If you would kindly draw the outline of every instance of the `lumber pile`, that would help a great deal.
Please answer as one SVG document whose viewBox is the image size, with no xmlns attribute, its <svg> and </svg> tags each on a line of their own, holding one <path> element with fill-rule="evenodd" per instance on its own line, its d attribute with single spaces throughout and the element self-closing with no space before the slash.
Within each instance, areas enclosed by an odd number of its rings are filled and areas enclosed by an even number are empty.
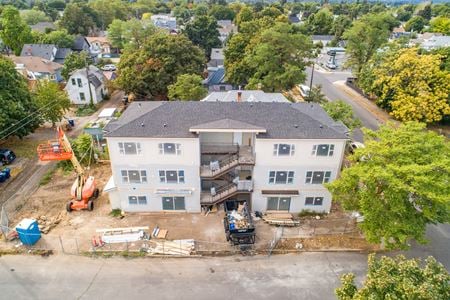
<svg viewBox="0 0 450 300">
<path fill-rule="evenodd" d="M 264 215 L 262 219 L 267 223 L 271 225 L 284 226 L 291 226 L 291 227 L 300 225 L 300 221 L 298 220 L 294 220 L 292 214 L 286 213 L 268 213 Z"/>
<path fill-rule="evenodd" d="M 57 225 L 61 222 L 62 218 L 62 216 L 63 215 L 59 214 L 55 217 L 47 217 L 43 215 L 40 216 L 35 218 L 38 222 L 38 226 L 40 231 L 44 234 L 46 234 Z"/>
<path fill-rule="evenodd" d="M 147 250 L 149 254 L 156 255 L 154 254 L 166 255 L 189 256 L 193 252 L 195 248 L 195 244 L 193 239 L 183 239 L 185 240 L 162 241 L 152 241 L 149 248 Z"/>
</svg>

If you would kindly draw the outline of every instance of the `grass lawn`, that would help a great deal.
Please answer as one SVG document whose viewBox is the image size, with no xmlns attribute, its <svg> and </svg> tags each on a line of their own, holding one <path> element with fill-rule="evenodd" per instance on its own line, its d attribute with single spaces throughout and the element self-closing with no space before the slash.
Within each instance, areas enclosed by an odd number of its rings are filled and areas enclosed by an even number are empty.
<svg viewBox="0 0 450 300">
<path fill-rule="evenodd" d="M 37 148 L 38 144 L 42 143 L 42 141 L 27 139 L 26 138 L 22 139 L 22 140 L 16 137 L 11 137 L 4 142 L 0 144 L 0 148 L 5 148 L 13 151 L 16 155 L 18 157 L 30 158 L 31 159 L 37 157 Z"/>
</svg>

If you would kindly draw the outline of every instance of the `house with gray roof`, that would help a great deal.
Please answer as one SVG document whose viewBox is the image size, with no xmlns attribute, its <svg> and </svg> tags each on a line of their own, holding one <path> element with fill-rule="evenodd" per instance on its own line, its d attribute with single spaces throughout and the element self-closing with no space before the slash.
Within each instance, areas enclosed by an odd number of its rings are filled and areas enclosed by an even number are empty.
<svg viewBox="0 0 450 300">
<path fill-rule="evenodd" d="M 39 22 L 33 25 L 30 25 L 30 28 L 34 31 L 36 31 L 42 33 L 47 33 L 48 31 L 55 30 L 56 28 L 55 24 L 52 22 Z"/>
<path fill-rule="evenodd" d="M 96 67 L 91 65 L 87 68 L 79 69 L 72 72 L 68 80 L 65 88 L 72 103 L 78 105 L 85 105 L 91 103 L 91 96 L 92 98 L 92 103 L 96 104 L 100 102 L 104 99 L 108 92 L 106 85 L 106 79 L 102 71 Z"/>
<path fill-rule="evenodd" d="M 232 200 L 242 203 L 246 202 L 253 211 L 297 213 L 306 209 L 318 212 L 329 212 L 331 205 L 331 195 L 323 185 L 339 177 L 349 130 L 341 123 L 331 119 L 320 105 L 308 103 L 266 102 L 238 102 L 180 101 L 152 102 L 132 102 L 127 109 L 119 118 L 108 123 L 104 129 L 110 156 L 112 175 L 104 189 L 109 195 L 112 209 L 120 209 L 129 212 L 199 212 Z"/>
<path fill-rule="evenodd" d="M 39 57 L 43 59 L 61 64 L 63 64 L 66 56 L 70 54 L 72 50 L 68 48 L 60 48 L 53 44 L 25 44 L 22 49 L 20 56 L 24 57 L 29 56 Z"/>
<path fill-rule="evenodd" d="M 210 60 L 208 63 L 208 67 L 214 67 L 223 66 L 225 57 L 224 56 L 223 48 L 211 48 Z"/>
<path fill-rule="evenodd" d="M 220 91 L 228 91 L 232 89 L 233 87 L 232 85 L 226 82 L 225 77 L 226 73 L 225 69 L 223 65 L 219 65 L 221 66 L 213 67 L 209 67 L 207 68 L 208 74 L 207 78 L 203 81 L 203 85 L 207 88 L 209 92 Z"/>
</svg>

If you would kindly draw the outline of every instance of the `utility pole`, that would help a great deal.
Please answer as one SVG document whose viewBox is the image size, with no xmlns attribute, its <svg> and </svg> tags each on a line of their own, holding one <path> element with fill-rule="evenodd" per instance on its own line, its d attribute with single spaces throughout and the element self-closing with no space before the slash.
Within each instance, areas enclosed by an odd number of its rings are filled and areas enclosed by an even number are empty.
<svg viewBox="0 0 450 300">
<path fill-rule="evenodd" d="M 314 74 L 315 62 L 313 62 L 310 81 L 309 87 L 310 89 L 309 93 L 311 93 L 312 88 L 313 78 Z"/>
<path fill-rule="evenodd" d="M 89 70 L 88 57 L 86 60 L 86 73 L 88 85 L 90 100 L 90 106 L 92 107 L 94 106 L 92 92 L 90 83 L 89 74 Z"/>
</svg>

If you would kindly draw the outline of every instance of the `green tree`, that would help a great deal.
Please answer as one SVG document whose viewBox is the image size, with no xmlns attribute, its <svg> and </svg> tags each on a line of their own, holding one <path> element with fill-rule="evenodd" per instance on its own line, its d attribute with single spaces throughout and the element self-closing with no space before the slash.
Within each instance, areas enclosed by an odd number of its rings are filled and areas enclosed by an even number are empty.
<svg viewBox="0 0 450 300">
<path fill-rule="evenodd" d="M 177 77 L 182 74 L 199 74 L 203 71 L 205 60 L 203 51 L 192 43 L 188 38 L 183 35 L 170 35 L 160 32 L 158 32 L 148 38 L 140 48 L 127 48 L 122 55 L 119 65 L 119 77 L 116 79 L 118 86 L 127 92 L 133 92 L 139 97 L 154 99 L 166 99 L 167 95 L 167 87 L 176 82 Z"/>
<path fill-rule="evenodd" d="M 212 17 L 208 16 L 197 16 L 194 20 L 188 23 L 185 28 L 184 33 L 194 44 L 200 47 L 204 50 L 207 57 L 210 57 L 211 49 L 214 48 L 220 47 L 221 45 L 218 28 L 216 20 Z"/>
<path fill-rule="evenodd" d="M 348 104 L 341 100 L 336 101 L 323 103 L 322 106 L 331 118 L 336 121 L 341 121 L 345 125 L 351 130 L 361 126 L 361 121 L 354 116 L 352 107 Z"/>
<path fill-rule="evenodd" d="M 83 51 L 83 52 L 78 53 L 74 52 L 70 53 L 65 59 L 61 74 L 64 79 L 67 80 L 69 79 L 71 73 L 76 70 L 86 67 L 86 66 L 89 62 L 89 58 L 88 53 Z"/>
<path fill-rule="evenodd" d="M 38 10 L 32 9 L 30 10 L 24 10 L 20 12 L 20 14 L 22 18 L 27 24 L 32 25 L 42 22 L 51 21 L 51 19 L 43 12 Z"/>
<path fill-rule="evenodd" d="M 313 34 L 326 35 L 331 33 L 332 32 L 333 20 L 333 15 L 328 9 L 324 8 L 313 14 L 308 17 L 307 24 L 308 27 Z"/>
<path fill-rule="evenodd" d="M 408 260 L 404 256 L 400 255 L 393 258 L 384 256 L 378 259 L 374 254 L 370 254 L 368 260 L 368 269 L 367 278 L 360 289 L 354 281 L 355 277 L 353 273 L 344 274 L 341 278 L 342 286 L 335 290 L 335 294 L 339 300 L 363 299 L 415 299 L 419 300 L 434 299 L 450 299 L 450 278 L 449 274 L 443 265 L 439 263 L 432 257 L 428 257 L 425 261 L 424 267 L 419 259 L 412 259 Z"/>
<path fill-rule="evenodd" d="M 308 102 L 312 102 L 322 104 L 326 103 L 328 101 L 326 97 L 322 92 L 321 87 L 322 89 L 321 85 L 315 85 L 317 86 L 312 86 L 311 89 L 308 94 L 305 98 L 304 100 Z"/>
<path fill-rule="evenodd" d="M 331 33 L 332 31 L 334 35 L 334 39 L 337 41 L 341 40 L 343 33 L 351 26 L 352 22 L 350 18 L 344 15 L 339 15 L 333 22 Z"/>
<path fill-rule="evenodd" d="M 437 55 L 424 53 L 419 55 L 417 47 L 390 51 L 387 51 L 375 59 L 369 62 L 370 68 L 366 68 L 364 77 L 368 77 L 365 90 L 371 92 L 377 96 L 377 104 L 383 108 L 387 109 L 396 119 L 403 121 L 411 120 L 432 123 L 440 120 L 446 115 L 450 114 L 450 105 L 448 99 L 448 92 L 450 89 L 450 73 L 441 69 L 441 56 Z"/>
<path fill-rule="evenodd" d="M 96 28 L 96 21 L 97 21 L 95 13 L 87 6 L 81 3 L 69 3 L 66 7 L 64 11 L 63 15 L 59 23 L 61 27 L 66 29 L 70 34 L 76 34 L 87 35 Z"/>
<path fill-rule="evenodd" d="M 235 24 L 239 27 L 242 23 L 251 21 L 253 19 L 254 15 L 253 10 L 248 6 L 244 6 L 244 8 L 243 6 L 237 15 L 236 16 Z"/>
<path fill-rule="evenodd" d="M 405 25 L 405 30 L 408 31 L 421 32 L 424 27 L 426 24 L 426 20 L 423 18 L 419 16 L 413 16 Z"/>
<path fill-rule="evenodd" d="M 387 42 L 390 32 L 395 22 L 391 20 L 392 17 L 384 14 L 378 15 L 369 14 L 353 22 L 352 27 L 345 31 L 343 37 L 347 42 L 347 46 L 346 51 L 349 56 L 346 65 L 352 68 L 352 70 L 358 77 L 364 64 L 367 63 L 380 46 Z"/>
<path fill-rule="evenodd" d="M 430 31 L 432 32 L 441 33 L 445 35 L 450 35 L 450 17 L 436 17 L 430 21 Z"/>
<path fill-rule="evenodd" d="M 118 19 L 122 20 L 126 19 L 126 18 L 129 13 L 129 7 L 123 1 L 119 0 L 95 0 L 89 2 L 89 6 L 95 11 L 97 12 L 100 25 L 101 29 L 106 29 L 114 20 Z"/>
<path fill-rule="evenodd" d="M 42 36 L 42 40 L 41 38 L 40 41 L 41 43 L 50 44 L 54 44 L 61 48 L 72 48 L 74 42 L 74 38 L 72 35 L 68 34 L 66 30 L 62 29 L 64 30 L 58 30 L 52 31 Z"/>
<path fill-rule="evenodd" d="M 38 83 L 38 84 L 33 96 L 36 103 L 41 112 L 42 121 L 51 122 L 53 125 L 61 120 L 65 113 L 70 107 L 70 101 L 68 97 L 66 92 L 60 89 L 59 85 L 55 82 L 49 81 L 42 81 Z"/>
<path fill-rule="evenodd" d="M 423 17 L 424 19 L 429 21 L 431 19 L 432 15 L 431 5 L 426 5 L 423 10 L 421 10 L 416 14 L 419 16 Z"/>
<path fill-rule="evenodd" d="M 0 37 L 5 45 L 9 47 L 16 55 L 20 55 L 23 45 L 27 43 L 32 42 L 33 38 L 31 34 L 31 30 L 29 26 L 22 20 L 17 9 L 11 6 L 7 6 L 3 8 L 1 13 L 0 24 Z"/>
<path fill-rule="evenodd" d="M 441 136 L 432 131 L 425 130 L 425 123 L 407 122 L 397 126 L 392 123 L 381 126 L 379 130 L 375 132 L 363 128 L 365 135 L 366 147 L 357 150 L 349 158 L 352 164 L 350 168 L 345 168 L 338 179 L 326 185 L 336 201 L 340 202 L 345 210 L 352 211 L 359 211 L 364 217 L 364 221 L 360 225 L 368 242 L 377 243 L 384 242 L 388 249 L 407 248 L 410 239 L 414 239 L 421 243 L 425 242 L 424 236 L 427 223 L 445 223 L 450 221 L 450 187 L 448 183 L 450 179 L 450 144 Z"/>
<path fill-rule="evenodd" d="M 28 88 L 26 79 L 19 74 L 15 69 L 14 63 L 0 55 L 0 141 L 10 135 L 14 136 L 23 137 L 30 133 L 39 126 L 40 120 L 36 105 L 32 98 Z"/>
<path fill-rule="evenodd" d="M 450 3 L 446 2 L 448 3 L 436 4 L 435 3 L 432 7 L 432 16 L 437 17 L 441 16 L 450 18 Z"/>
<path fill-rule="evenodd" d="M 168 96 L 170 100 L 200 100 L 204 98 L 207 94 L 207 89 L 203 87 L 202 82 L 202 77 L 196 74 L 182 74 L 177 77 L 177 81 L 173 84 L 168 86 Z"/>
<path fill-rule="evenodd" d="M 397 11 L 397 18 L 399 21 L 406 22 L 411 18 L 414 12 L 415 6 L 413 5 L 402 5 Z"/>
<path fill-rule="evenodd" d="M 114 20 L 110 25 L 108 29 L 108 38 L 113 46 L 122 49 L 128 45 L 132 45 L 134 47 L 140 47 L 148 37 L 152 35 L 156 32 L 156 28 L 152 24 L 148 24 L 134 18 L 126 21 L 118 20 Z"/>
<path fill-rule="evenodd" d="M 313 46 L 310 38 L 300 33 L 296 33 L 293 25 L 285 23 L 276 23 L 273 27 L 263 30 L 258 37 L 253 40 L 244 58 L 244 63 L 249 66 L 254 71 L 248 81 L 247 88 L 252 89 L 258 88 L 261 84 L 264 90 L 273 92 L 278 91 L 287 90 L 304 81 L 306 77 L 305 75 L 306 59 L 313 57 Z"/>
<path fill-rule="evenodd" d="M 209 14 L 217 20 L 234 20 L 236 14 L 235 13 L 230 7 L 221 5 L 214 5 L 210 8 L 209 13 Z"/>
</svg>

